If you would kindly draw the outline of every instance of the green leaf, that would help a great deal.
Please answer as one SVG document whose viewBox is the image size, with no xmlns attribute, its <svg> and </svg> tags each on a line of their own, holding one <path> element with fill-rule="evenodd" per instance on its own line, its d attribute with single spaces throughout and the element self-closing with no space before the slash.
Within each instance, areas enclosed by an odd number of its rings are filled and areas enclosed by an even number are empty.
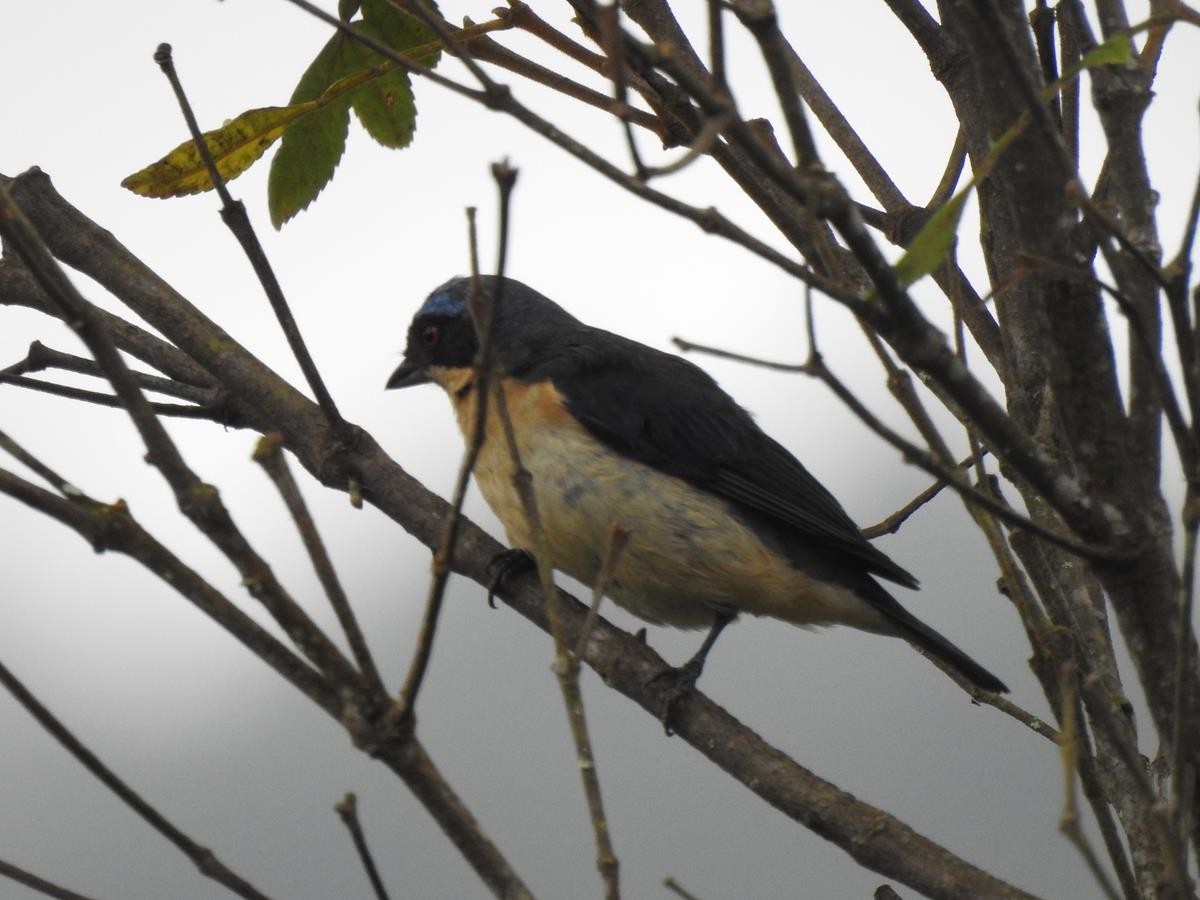
<svg viewBox="0 0 1200 900">
<path fill-rule="evenodd" d="M 359 121 L 370 136 L 383 146 L 395 149 L 404 148 L 411 143 L 415 130 L 416 109 L 410 81 L 406 72 L 395 68 L 385 76 L 370 83 L 355 93 L 352 104 L 355 113 Z"/>
<path fill-rule="evenodd" d="M 1131 41 L 1128 35 L 1118 34 L 1094 48 L 1083 56 L 1079 61 L 1079 65 L 1084 68 L 1088 68 L 1106 65 L 1123 65 L 1129 63 L 1133 58 Z"/>
<path fill-rule="evenodd" d="M 938 267 L 946 257 L 954 241 L 966 200 L 973 185 L 970 184 L 955 195 L 933 214 L 910 242 L 904 254 L 893 268 L 902 285 L 907 288 Z"/>
<path fill-rule="evenodd" d="M 355 92 L 353 108 L 360 122 L 371 137 L 384 146 L 397 149 L 407 146 L 413 138 L 416 112 L 410 78 L 401 70 L 397 69 Z M 437 40 L 437 36 L 412 16 L 398 10 L 386 0 L 363 0 L 362 7 L 364 19 L 359 26 L 361 31 L 401 53 Z M 440 50 L 418 59 L 426 66 L 435 66 L 440 58 Z M 380 64 L 384 59 L 368 49 L 366 56 L 366 64 Z"/>
<path fill-rule="evenodd" d="M 905 287 L 910 286 L 935 269 L 945 258 L 953 243 L 967 196 L 989 174 L 1003 154 L 1031 123 L 1031 115 L 1026 111 L 994 142 L 987 156 L 980 162 L 969 182 L 929 219 L 909 244 L 905 252 L 892 269 Z M 1132 59 L 1131 43 L 1126 35 L 1117 35 L 1088 52 L 1061 77 L 1043 90 L 1042 99 L 1049 100 L 1084 69 L 1107 65 L 1123 65 Z"/>
<path fill-rule="evenodd" d="M 363 23 L 369 27 L 371 35 L 398 52 L 436 41 L 439 37 L 414 17 L 398 9 L 388 0 L 362 0 Z M 424 65 L 435 66 L 440 55 L 440 51 L 420 60 Z M 433 13 L 437 13 L 437 4 L 429 1 L 428 5 Z"/>
<path fill-rule="evenodd" d="M 309 102 L 286 107 L 270 107 L 248 110 L 219 128 L 202 135 L 220 175 L 227 181 L 234 179 L 248 168 L 293 124 L 316 108 L 317 103 Z M 210 190 L 213 184 L 194 140 L 187 140 L 161 159 L 124 179 L 120 185 L 142 196 L 162 198 L 183 196 Z"/>
<path fill-rule="evenodd" d="M 339 33 L 330 39 L 299 80 L 292 99 L 293 103 L 319 99 L 323 107 L 290 127 L 272 163 L 268 186 L 268 207 L 276 229 L 310 204 L 331 179 L 343 154 L 348 133 L 348 111 L 351 105 L 367 132 L 382 145 L 399 149 L 411 143 L 415 128 L 415 108 L 409 76 L 386 59 Z M 364 0 L 360 5 L 364 17 L 353 26 L 399 52 L 434 41 L 437 37 L 411 16 L 396 9 L 386 0 Z M 422 60 L 428 64 L 436 63 L 438 52 Z"/>
<path fill-rule="evenodd" d="M 325 44 L 301 76 L 290 99 L 290 103 L 294 104 L 317 100 L 323 96 L 333 84 L 353 70 L 357 61 L 354 52 L 354 44 L 340 32 L 336 32 Z"/>
<path fill-rule="evenodd" d="M 370 136 L 383 146 L 396 149 L 406 147 L 411 143 L 415 130 L 416 109 L 410 80 L 407 73 L 397 67 L 381 77 L 365 84 L 354 92 L 352 106 L 359 121 Z M 382 40 L 383 36 L 377 33 L 374 24 L 369 20 L 360 26 L 363 32 Z M 369 56 L 382 63 L 382 58 L 370 51 Z"/>
<path fill-rule="evenodd" d="M 392 149 L 408 146 L 414 134 L 416 113 L 409 76 L 394 64 L 339 32 L 329 39 L 299 79 L 289 106 L 250 110 L 220 128 L 205 135 L 222 175 L 229 180 L 244 172 L 281 135 L 283 141 L 271 165 L 268 182 L 268 207 L 276 229 L 310 204 L 330 180 L 345 151 L 351 106 L 371 137 Z M 416 19 L 392 6 L 387 0 L 342 0 L 338 9 L 347 17 L 361 8 L 364 17 L 351 25 L 399 52 L 426 47 L 418 61 L 430 66 L 437 65 L 441 51 L 427 49 L 437 37 Z M 211 180 L 193 144 L 189 140 L 161 160 L 126 178 L 121 184 L 141 195 L 160 197 L 178 196 L 211 189 Z"/>
<path fill-rule="evenodd" d="M 348 102 L 339 102 L 296 122 L 287 131 L 279 149 L 272 160 L 268 180 L 268 207 L 272 223 L 277 230 L 299 212 L 308 207 L 330 180 L 344 152 L 349 126 Z"/>
<path fill-rule="evenodd" d="M 286 131 L 279 149 L 272 160 L 268 181 L 268 207 L 272 223 L 277 229 L 299 212 L 308 207 L 330 180 L 344 152 L 349 125 L 350 92 L 329 90 L 341 79 L 356 68 L 361 59 L 355 44 L 339 32 L 331 37 L 302 75 L 292 95 L 292 103 L 311 102 L 321 98 L 325 101 L 318 111 L 299 121 Z"/>
</svg>

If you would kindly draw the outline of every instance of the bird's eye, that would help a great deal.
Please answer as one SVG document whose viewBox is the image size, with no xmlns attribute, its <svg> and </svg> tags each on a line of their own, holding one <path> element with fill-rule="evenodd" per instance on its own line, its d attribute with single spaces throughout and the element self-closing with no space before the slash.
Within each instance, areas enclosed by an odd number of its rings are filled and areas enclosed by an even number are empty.
<svg viewBox="0 0 1200 900">
<path fill-rule="evenodd" d="M 440 329 L 435 325 L 426 325 L 421 332 L 421 339 L 425 346 L 432 348 L 437 345 L 440 339 Z"/>
</svg>

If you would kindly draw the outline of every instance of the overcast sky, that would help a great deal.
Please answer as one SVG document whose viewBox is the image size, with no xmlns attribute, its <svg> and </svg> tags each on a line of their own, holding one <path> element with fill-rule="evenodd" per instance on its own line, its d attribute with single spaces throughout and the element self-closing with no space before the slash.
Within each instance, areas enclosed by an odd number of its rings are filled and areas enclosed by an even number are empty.
<svg viewBox="0 0 1200 900">
<path fill-rule="evenodd" d="M 519 169 L 509 271 L 588 321 L 668 350 L 672 335 L 793 362 L 806 354 L 799 287 L 778 271 L 619 190 L 516 124 L 429 84 L 417 83 L 418 140 L 403 154 L 377 148 L 354 123 L 345 160 L 316 204 L 277 234 L 266 219 L 266 161 L 231 186 L 247 204 L 312 351 L 341 408 L 432 489 L 448 495 L 462 447 L 447 402 L 435 388 L 384 394 L 410 316 L 431 288 L 468 268 L 463 207 L 478 205 L 484 262 L 494 258 L 495 193 L 487 166 L 505 156 Z M 353 749 L 342 730 L 179 597 L 125 558 L 95 555 L 79 537 L 0 497 L 0 658 L 96 752 L 176 824 L 271 897 L 367 897 L 368 887 L 332 805 L 353 789 L 385 880 L 397 898 L 483 897 L 485 889 L 401 783 Z M 219 219 L 214 196 L 150 202 L 124 191 L 120 180 L 182 141 L 186 130 L 151 54 L 166 40 L 204 128 L 249 108 L 282 103 L 329 30 L 286 2 L 128 1 L 118 4 L 7 4 L 0 18 L 1 173 L 41 166 L 65 197 L 105 227 L 257 355 L 298 385 L 301 381 L 250 268 Z M 1062 797 L 1059 757 L 1050 744 L 991 709 L 973 707 L 957 687 L 903 643 L 841 629 L 810 633 L 773 621 L 744 621 L 725 634 L 702 681 L 703 690 L 805 766 L 1010 882 L 1050 898 L 1095 896 L 1081 859 L 1056 832 Z M 532 889 L 545 898 L 598 895 L 589 828 L 545 635 L 505 608 L 488 610 L 480 586 L 454 579 L 419 716 L 427 749 Z M 750 795 L 587 671 L 583 682 L 626 895 L 662 898 L 667 874 L 701 897 L 864 898 L 883 880 Z M 227 896 L 87 775 L 5 694 L 0 695 L 0 857 L 91 896 L 191 900 Z M 924 202 L 938 181 L 956 128 L 947 102 L 919 52 L 879 0 L 779 4 L 796 47 L 912 201 Z M 140 521 L 261 620 L 230 567 L 183 522 L 123 413 L 0 387 L 0 427 L 97 499 L 125 498 Z M 996 566 L 957 501 L 945 495 L 880 546 L 923 580 L 922 593 L 898 592 L 902 602 L 1009 683 L 1017 703 L 1049 716 L 1026 662 L 1029 647 L 995 586 Z M 697 357 L 767 430 L 795 452 L 863 525 L 882 519 L 929 483 L 810 380 Z M 427 588 L 428 551 L 379 514 L 301 477 L 389 685 L 402 678 Z M 238 522 L 314 616 L 332 623 L 279 502 L 250 458 L 254 434 L 177 421 L 169 428 L 202 478 L 217 485 Z M 1195 29 L 1172 34 L 1147 127 L 1166 247 L 1176 246 L 1196 162 L 1200 46 Z M 903 427 L 854 324 L 830 303 L 819 303 L 819 328 L 830 365 L 887 420 Z M 761 216 L 725 186 L 716 166 L 699 165 L 661 185 L 695 204 L 713 205 L 782 248 Z M 625 166 L 618 126 L 524 84 L 517 96 Z M 64 326 L 29 312 L 2 309 L 0 367 L 19 359 L 33 338 L 68 352 L 84 352 Z M 749 43 L 731 35 L 731 76 L 743 113 L 775 116 L 767 79 Z M 673 661 L 690 656 L 700 637 L 651 627 L 649 642 Z M 492 3 L 441 2 L 448 18 L 484 20 Z M 499 537 L 497 522 L 472 493 L 467 513 Z M 871 200 L 832 149 L 827 159 L 862 200 Z M 705 4 L 684 0 L 677 5 L 694 23 Z M 536 4 L 570 30 L 559 4 Z M 118 308 L 84 278 L 88 298 Z M 3 882 L 0 898 L 35 896 Z M 943 316 L 938 296 L 924 293 L 931 315 Z M 517 35 L 499 40 L 540 53 Z M 623 628 L 639 623 L 607 607 Z M 468 77 L 448 59 L 446 74 Z"/>
</svg>

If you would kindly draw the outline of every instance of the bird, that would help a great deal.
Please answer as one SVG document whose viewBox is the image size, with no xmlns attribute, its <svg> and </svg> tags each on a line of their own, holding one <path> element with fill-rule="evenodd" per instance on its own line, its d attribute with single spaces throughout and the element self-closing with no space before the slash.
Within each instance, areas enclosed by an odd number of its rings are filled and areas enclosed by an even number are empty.
<svg viewBox="0 0 1200 900">
<path fill-rule="evenodd" d="M 558 304 L 514 278 L 478 275 L 478 287 L 495 303 L 490 338 L 494 390 L 502 390 L 522 465 L 530 473 L 551 566 L 590 586 L 596 583 L 615 521 L 630 535 L 605 592 L 615 603 L 649 623 L 708 631 L 700 650 L 684 665 L 674 669 L 663 721 L 670 733 L 673 703 L 692 689 L 718 636 L 739 614 L 774 617 L 800 626 L 848 625 L 867 632 L 902 638 L 986 692 L 1007 692 L 1005 684 L 931 627 L 910 613 L 880 584 L 880 578 L 915 590 L 918 580 L 867 540 L 833 495 L 701 368 L 682 358 L 583 323 Z M 431 292 L 410 321 L 403 360 L 386 382 L 387 390 L 436 383 L 448 394 L 463 436 L 470 442 L 478 399 L 477 357 L 481 348 L 469 302 L 472 278 L 454 277 Z M 534 541 L 514 480 L 515 467 L 496 402 L 490 402 L 474 474 L 480 492 L 505 529 L 512 550 L 498 558 L 502 577 L 514 562 L 529 564 Z"/>
</svg>

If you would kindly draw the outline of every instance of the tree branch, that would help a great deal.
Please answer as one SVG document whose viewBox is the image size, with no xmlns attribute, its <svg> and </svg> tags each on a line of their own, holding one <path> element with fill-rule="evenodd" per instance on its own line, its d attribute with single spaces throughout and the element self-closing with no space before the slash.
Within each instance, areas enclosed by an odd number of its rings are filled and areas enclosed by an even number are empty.
<svg viewBox="0 0 1200 900">
<path fill-rule="evenodd" d="M 343 440 L 352 440 L 351 435 L 309 352 L 274 272 L 241 202 L 233 199 L 228 190 L 202 134 L 175 68 L 170 44 L 162 43 L 157 50 L 154 58 L 170 83 L 194 143 L 222 203 L 221 217 L 234 235 L 258 277 L 282 331 L 307 382 L 324 414 Z"/>
<path fill-rule="evenodd" d="M 7 186 L 0 184 L 0 234 L 16 251 L 68 323 L 73 326 L 107 376 L 147 447 L 149 461 L 156 466 L 173 490 L 180 510 L 234 563 L 252 595 L 259 599 L 289 636 L 318 667 L 346 683 L 352 683 L 356 676 L 348 661 L 277 582 L 268 564 L 256 553 L 237 528 L 214 487 L 202 483 L 196 474 L 189 468 L 137 384 L 101 322 L 90 315 L 91 310 L 55 260 L 38 233 L 14 201 Z"/>
<path fill-rule="evenodd" d="M 0 663 L 0 682 L 9 692 L 42 726 L 58 742 L 102 783 L 149 825 L 187 856 L 202 874 L 216 881 L 238 895 L 249 900 L 268 900 L 267 897 L 223 864 L 211 850 L 198 844 L 176 827 L 114 773 L 82 742 L 63 725 L 25 686 L 7 667 Z"/>
</svg>

